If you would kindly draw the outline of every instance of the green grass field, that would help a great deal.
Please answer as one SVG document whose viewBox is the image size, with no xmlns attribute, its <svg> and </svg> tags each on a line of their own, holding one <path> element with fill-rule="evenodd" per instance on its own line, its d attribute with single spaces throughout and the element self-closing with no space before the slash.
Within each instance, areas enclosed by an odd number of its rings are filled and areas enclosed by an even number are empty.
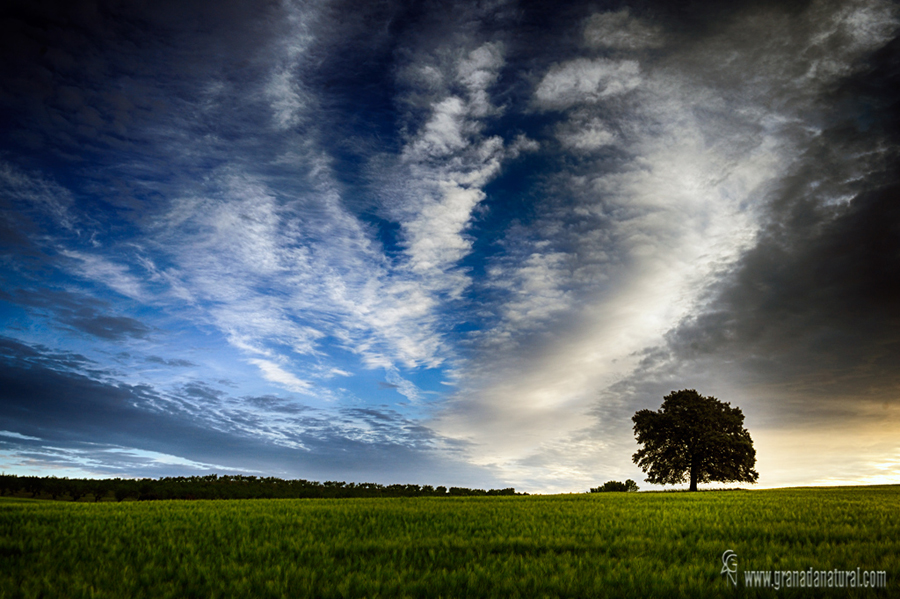
<svg viewBox="0 0 900 599">
<path fill-rule="evenodd" d="M 0 500 L 0 597 L 579 597 L 818 596 L 897 597 L 900 580 L 900 486 L 880 486 L 688 493 L 624 493 L 514 497 L 190 501 L 100 503 Z M 721 555 L 727 548 L 737 552 L 740 580 L 745 570 L 867 569 L 887 572 L 887 589 L 734 589 L 722 574 Z"/>
</svg>

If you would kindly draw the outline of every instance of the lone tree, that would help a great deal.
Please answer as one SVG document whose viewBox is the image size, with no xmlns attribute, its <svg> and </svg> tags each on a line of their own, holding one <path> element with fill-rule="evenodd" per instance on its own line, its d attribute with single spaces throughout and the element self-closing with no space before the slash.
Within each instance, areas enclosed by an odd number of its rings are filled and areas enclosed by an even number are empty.
<svg viewBox="0 0 900 599">
<path fill-rule="evenodd" d="M 647 482 L 658 484 L 677 484 L 690 480 L 690 491 L 697 491 L 697 484 L 713 481 L 726 482 L 756 482 L 758 474 L 753 468 L 755 464 L 755 450 L 749 433 L 743 426 L 744 416 L 741 410 L 715 398 L 701 396 L 696 390 L 688 389 L 672 392 L 666 396 L 659 411 L 639 410 L 633 417 L 635 437 L 642 446 L 633 456 L 633 461 L 648 475 Z"/>
</svg>

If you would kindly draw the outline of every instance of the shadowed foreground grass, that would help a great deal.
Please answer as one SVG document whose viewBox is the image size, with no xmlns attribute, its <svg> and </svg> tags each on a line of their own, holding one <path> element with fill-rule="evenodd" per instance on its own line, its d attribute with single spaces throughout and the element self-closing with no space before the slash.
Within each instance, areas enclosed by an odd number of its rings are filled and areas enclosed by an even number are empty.
<svg viewBox="0 0 900 599">
<path fill-rule="evenodd" d="M 604 494 L 514 497 L 195 501 L 170 501 L 97 504 L 0 500 L 0 597 L 563 597 L 832 596 L 871 597 L 896 596 L 900 574 L 900 487 L 894 486 L 767 490 L 739 492 Z M 887 589 L 735 589 L 723 578 L 721 555 L 728 548 L 737 553 L 741 580 L 744 570 L 866 569 L 887 571 Z"/>
</svg>

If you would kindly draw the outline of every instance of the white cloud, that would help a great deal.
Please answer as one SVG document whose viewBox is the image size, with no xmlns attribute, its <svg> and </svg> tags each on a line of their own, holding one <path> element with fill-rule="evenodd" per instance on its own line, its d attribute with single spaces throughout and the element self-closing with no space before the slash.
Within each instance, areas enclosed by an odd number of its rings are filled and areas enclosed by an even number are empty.
<svg viewBox="0 0 900 599">
<path fill-rule="evenodd" d="M 408 250 L 411 256 L 411 268 L 416 272 L 424 273 L 449 267 L 470 252 L 472 242 L 461 234 L 468 223 L 473 209 L 486 196 L 478 189 L 465 188 L 451 183 L 439 184 L 439 197 L 424 204 L 415 218 L 404 226 L 409 240 Z"/>
<path fill-rule="evenodd" d="M 405 379 L 401 376 L 396 368 L 391 367 L 387 369 L 385 380 L 396 387 L 396 391 L 414 403 L 420 402 L 422 397 L 422 392 L 415 384 L 410 381 Z"/>
<path fill-rule="evenodd" d="M 507 145 L 506 153 L 509 159 L 513 160 L 519 157 L 523 153 L 536 151 L 540 149 L 540 143 L 537 141 L 529 138 L 524 134 L 518 134 L 511 144 Z"/>
<path fill-rule="evenodd" d="M 141 280 L 135 276 L 131 274 L 127 266 L 109 260 L 102 256 L 70 250 L 60 250 L 61 254 L 79 262 L 75 268 L 78 273 L 83 277 L 103 284 L 122 295 L 138 300 L 144 300 L 146 296 Z"/>
<path fill-rule="evenodd" d="M 552 67 L 544 77 L 535 91 L 535 101 L 538 107 L 547 110 L 558 110 L 584 103 L 596 103 L 606 98 L 626 93 L 641 85 L 641 76 L 638 62 L 633 60 L 616 61 L 607 59 L 596 59 L 578 58 Z"/>
<path fill-rule="evenodd" d="M 278 364 L 270 360 L 260 359 L 249 359 L 248 361 L 259 368 L 264 378 L 285 388 L 291 391 L 299 393 L 308 393 L 312 386 L 310 382 L 300 379 L 295 375 L 285 370 Z"/>
<path fill-rule="evenodd" d="M 4 436 L 20 440 L 41 440 L 40 438 L 21 434 L 20 433 L 2 430 L 0 430 L 0 436 Z"/>
<path fill-rule="evenodd" d="M 497 80 L 499 73 L 505 62 L 502 55 L 503 47 L 500 43 L 486 43 L 469 53 L 467 57 L 460 62 L 458 69 L 458 79 L 469 91 L 469 111 L 472 117 L 484 117 L 497 111 L 488 97 L 488 88 Z"/>
<path fill-rule="evenodd" d="M 635 50 L 662 46 L 662 33 L 659 27 L 651 25 L 631 16 L 628 7 L 615 12 L 596 13 L 587 19 L 584 31 L 585 44 L 592 47 Z"/>
<path fill-rule="evenodd" d="M 7 198 L 22 202 L 31 207 L 38 207 L 44 212 L 52 217 L 59 225 L 69 230 L 75 230 L 75 221 L 70 209 L 72 202 L 71 193 L 54 182 L 41 177 L 25 173 L 19 169 L 5 161 L 0 160 L 0 191 Z"/>
<path fill-rule="evenodd" d="M 315 41 L 313 33 L 318 17 L 317 8 L 314 3 L 306 3 L 302 5 L 284 2 L 285 30 L 278 39 L 273 55 L 270 60 L 274 64 L 265 87 L 265 93 L 269 100 L 276 129 L 284 131 L 296 126 L 312 111 L 314 100 L 311 94 L 306 90 L 298 73 L 303 67 L 309 51 Z"/>
<path fill-rule="evenodd" d="M 534 252 L 511 272 L 496 271 L 492 273 L 497 287 L 508 291 L 512 296 L 502 307 L 505 324 L 511 332 L 523 330 L 540 324 L 547 319 L 571 306 L 571 296 L 565 289 L 569 276 L 567 265 L 569 256 L 562 252 L 550 252 L 544 253 Z"/>
<path fill-rule="evenodd" d="M 835 42 L 844 44 L 843 51 L 849 54 L 868 52 L 880 47 L 894 35 L 898 27 L 898 10 L 895 4 L 888 2 L 856 0 L 842 3 L 839 9 L 830 13 L 825 13 L 829 7 L 827 2 L 817 2 L 809 14 L 813 18 L 819 17 L 819 11 L 825 14 L 825 26 L 812 37 L 813 47 L 833 49 Z"/>
<path fill-rule="evenodd" d="M 426 124 L 423 132 L 410 149 L 408 153 L 421 159 L 445 157 L 467 146 L 467 132 L 463 129 L 469 124 L 465 121 L 467 114 L 466 107 L 463 101 L 457 97 L 449 97 L 439 102 L 434 106 L 431 118 Z"/>
<path fill-rule="evenodd" d="M 295 126 L 300 122 L 303 111 L 307 106 L 308 101 L 300 85 L 292 73 L 286 68 L 273 73 L 265 90 L 271 101 L 274 122 L 278 129 L 285 130 Z"/>
<path fill-rule="evenodd" d="M 514 144 L 514 149 L 507 152 L 500 136 L 486 137 L 481 134 L 485 118 L 499 112 L 491 103 L 488 92 L 504 63 L 501 43 L 486 43 L 460 55 L 449 64 L 421 65 L 406 68 L 405 73 L 441 72 L 441 77 L 433 76 L 432 80 L 461 85 L 467 92 L 462 95 L 451 94 L 448 89 L 433 89 L 430 85 L 415 92 L 436 94 L 429 106 L 429 115 L 423 127 L 412 136 L 402 153 L 402 159 L 390 176 L 407 182 L 398 192 L 401 202 L 390 209 L 403 231 L 409 269 L 432 292 L 458 297 L 469 282 L 466 276 L 453 270 L 457 263 L 471 251 L 472 242 L 465 234 L 474 210 L 485 197 L 482 187 L 499 172 L 501 161 L 506 157 L 532 148 L 534 143 L 521 136 Z"/>
<path fill-rule="evenodd" d="M 179 456 L 141 449 L 117 447 L 109 449 L 103 450 L 103 453 L 113 454 L 112 460 L 121 461 L 123 455 L 136 460 L 134 461 L 147 462 L 151 465 L 172 465 L 183 466 L 200 471 L 206 471 L 213 470 L 231 472 L 239 472 L 240 470 L 217 464 L 213 464 L 198 462 Z"/>
<path fill-rule="evenodd" d="M 332 189 L 327 167 L 320 168 L 315 175 L 319 181 L 311 193 L 294 197 L 278 197 L 260 180 L 226 170 L 213 179 L 222 187 L 211 189 L 208 197 L 188 197 L 176 202 L 155 233 L 159 247 L 178 265 L 169 271 L 178 286 L 196 300 L 193 306 L 199 317 L 223 332 L 231 345 L 249 356 L 271 382 L 297 390 L 303 389 L 308 380 L 329 378 L 344 370 L 324 370 L 310 361 L 324 359 L 320 341 L 327 336 L 358 356 L 368 368 L 435 366 L 443 360 L 435 313 L 438 303 L 407 268 L 396 270 L 383 255 L 381 245 L 373 240 L 372 231 L 344 209 L 340 196 Z M 295 363 L 298 374 L 274 370 L 279 364 Z M 308 356 L 299 363 L 288 354 Z"/>
<path fill-rule="evenodd" d="M 601 120 L 596 118 L 585 121 L 576 120 L 561 128 L 557 135 L 560 142 L 566 148 L 582 152 L 589 152 L 615 143 L 617 136 L 605 126 Z"/>
</svg>

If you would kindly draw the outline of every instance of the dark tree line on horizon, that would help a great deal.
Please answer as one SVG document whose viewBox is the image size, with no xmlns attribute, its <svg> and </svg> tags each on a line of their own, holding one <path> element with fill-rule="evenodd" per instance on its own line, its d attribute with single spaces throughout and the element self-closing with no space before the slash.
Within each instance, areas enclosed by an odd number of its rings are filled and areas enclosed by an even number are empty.
<svg viewBox="0 0 900 599">
<path fill-rule="evenodd" d="M 480 489 L 409 484 L 350 483 L 334 481 L 321 482 L 238 475 L 218 475 L 132 479 L 78 479 L 10 475 L 2 474 L 0 478 L 0 496 L 25 496 L 75 501 L 91 499 L 95 501 L 158 500 L 301 498 L 425 497 L 524 495 L 513 488 L 484 490 Z"/>
</svg>

